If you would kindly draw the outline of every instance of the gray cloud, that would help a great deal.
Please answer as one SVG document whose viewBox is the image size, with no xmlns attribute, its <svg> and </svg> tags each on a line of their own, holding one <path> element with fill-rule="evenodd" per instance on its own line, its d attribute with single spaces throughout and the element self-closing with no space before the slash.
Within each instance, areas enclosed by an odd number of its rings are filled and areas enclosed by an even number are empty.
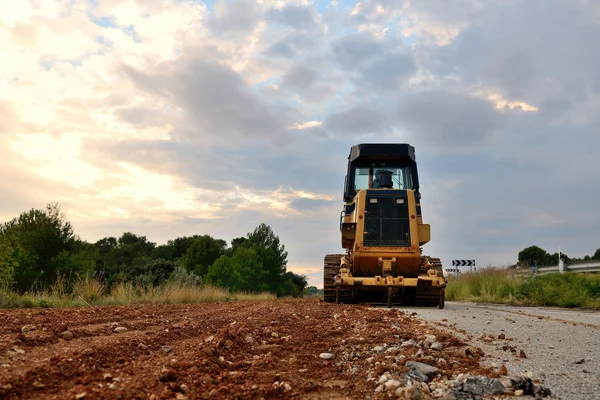
<svg viewBox="0 0 600 400">
<path fill-rule="evenodd" d="M 342 112 L 328 115 L 323 124 L 324 128 L 340 135 L 358 135 L 376 133 L 385 130 L 387 126 L 387 118 L 383 113 L 370 108 L 357 106 Z"/>
<path fill-rule="evenodd" d="M 580 4 L 565 1 L 553 0 L 540 7 L 532 2 L 501 2 L 488 8 L 447 47 L 439 49 L 439 72 L 457 74 L 467 82 L 481 82 L 499 87 L 508 97 L 538 103 L 549 97 L 561 97 L 571 100 L 586 101 L 587 94 L 600 79 L 600 71 L 595 67 L 600 61 L 600 53 L 594 50 L 600 39 L 600 26 L 593 12 Z"/>
<path fill-rule="evenodd" d="M 405 80 L 417 71 L 417 67 L 413 59 L 410 55 L 401 53 L 393 53 L 378 58 L 362 69 L 362 78 L 376 90 L 397 90 L 401 82 Z"/>
<path fill-rule="evenodd" d="M 315 27 L 315 23 L 314 18 L 315 18 L 313 9 L 308 7 L 291 4 L 287 4 L 279 9 L 271 9 L 266 14 L 266 20 L 279 23 L 296 29 L 310 29 Z"/>
<path fill-rule="evenodd" d="M 475 145 L 485 144 L 495 132 L 499 131 L 504 125 L 506 117 L 492 107 L 489 102 L 472 96 L 440 90 L 436 90 L 406 95 L 400 102 L 398 106 L 398 118 L 399 124 L 409 130 L 412 135 L 421 139 L 429 146 L 440 148 L 450 147 L 454 148 L 471 147 Z"/>
<path fill-rule="evenodd" d="M 214 6 L 214 13 L 207 23 L 214 35 L 231 38 L 236 38 L 252 31 L 264 15 L 264 10 L 261 4 L 255 1 L 241 0 L 217 0 Z"/>
<path fill-rule="evenodd" d="M 369 60 L 373 57 L 382 55 L 384 51 L 382 44 L 374 39 L 371 34 L 364 32 L 345 35 L 340 39 L 334 40 L 331 46 L 332 51 L 340 65 L 346 69 L 355 69 Z"/>
<path fill-rule="evenodd" d="M 174 133 L 178 140 L 197 140 L 211 137 L 215 140 L 231 140 L 234 136 L 239 139 L 250 138 L 271 138 L 278 141 L 285 140 L 286 131 L 284 118 L 271 108 L 256 94 L 250 88 L 240 75 L 224 65 L 212 60 L 200 52 L 192 56 L 187 56 L 177 61 L 168 63 L 149 73 L 129 67 L 123 67 L 126 73 L 139 89 L 162 96 L 174 105 L 183 109 L 186 115 L 185 125 L 179 127 Z"/>
<path fill-rule="evenodd" d="M 282 76 L 282 84 L 285 86 L 297 91 L 307 88 L 314 84 L 319 77 L 319 73 L 315 70 L 311 68 L 303 66 L 294 66 Z"/>
</svg>

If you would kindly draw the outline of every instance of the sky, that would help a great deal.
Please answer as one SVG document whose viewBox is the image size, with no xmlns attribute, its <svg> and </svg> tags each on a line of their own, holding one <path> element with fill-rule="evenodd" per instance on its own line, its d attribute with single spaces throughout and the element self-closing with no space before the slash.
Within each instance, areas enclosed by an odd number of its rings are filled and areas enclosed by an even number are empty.
<svg viewBox="0 0 600 400">
<path fill-rule="evenodd" d="M 424 222 L 431 224 L 431 241 L 423 249 L 450 267 L 453 259 L 474 260 L 481 266 L 515 264 L 519 250 L 535 244 L 553 253 L 560 247 L 570 258 L 593 254 L 600 245 L 599 181 L 600 115 L 600 2 L 583 0 L 339 0 L 209 0 L 58 0 L 0 1 L 0 198 L 0 223 L 31 209 L 58 202 L 79 235 L 89 242 L 131 231 L 159 244 L 181 236 L 209 234 L 227 241 L 247 234 L 262 222 L 271 226 L 288 251 L 288 270 L 308 275 L 310 284 L 322 287 L 323 255 L 342 252 L 339 227 L 344 179 L 350 147 L 360 143 L 408 143 L 415 146 L 420 176 Z"/>
</svg>

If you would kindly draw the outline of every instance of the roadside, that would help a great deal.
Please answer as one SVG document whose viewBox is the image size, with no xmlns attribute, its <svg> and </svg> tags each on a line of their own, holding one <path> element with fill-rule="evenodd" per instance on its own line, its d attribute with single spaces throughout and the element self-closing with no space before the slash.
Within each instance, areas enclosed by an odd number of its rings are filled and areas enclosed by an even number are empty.
<svg viewBox="0 0 600 400">
<path fill-rule="evenodd" d="M 529 375 L 552 390 L 553 398 L 562 399 L 600 399 L 600 311 L 596 311 L 542 307 L 523 307 L 454 302 L 447 302 L 445 309 L 400 307 L 402 311 L 417 312 L 417 317 L 434 324 L 434 326 L 449 328 L 456 334 L 473 345 L 481 347 L 490 358 L 483 360 L 484 365 L 506 365 L 509 375 Z"/>
</svg>

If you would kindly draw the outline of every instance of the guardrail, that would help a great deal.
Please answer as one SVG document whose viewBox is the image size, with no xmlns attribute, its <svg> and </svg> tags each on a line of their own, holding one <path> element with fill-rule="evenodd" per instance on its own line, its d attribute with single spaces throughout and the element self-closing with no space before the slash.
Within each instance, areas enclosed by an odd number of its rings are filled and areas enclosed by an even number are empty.
<svg viewBox="0 0 600 400">
<path fill-rule="evenodd" d="M 593 261 L 573 263 L 574 264 L 566 265 L 564 267 L 564 272 L 589 273 L 600 272 L 600 260 L 593 260 Z M 560 272 L 559 265 L 555 266 L 549 266 L 526 269 L 516 270 L 520 273 L 530 273 L 543 274 Z"/>
</svg>

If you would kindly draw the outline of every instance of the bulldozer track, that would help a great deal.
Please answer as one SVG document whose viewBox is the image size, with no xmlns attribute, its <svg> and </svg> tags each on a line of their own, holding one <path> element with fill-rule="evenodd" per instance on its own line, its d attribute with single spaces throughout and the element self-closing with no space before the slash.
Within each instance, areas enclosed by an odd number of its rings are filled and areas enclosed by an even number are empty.
<svg viewBox="0 0 600 400">
<path fill-rule="evenodd" d="M 340 266 L 341 259 L 345 254 L 330 254 L 325 256 L 324 261 L 324 298 L 325 302 L 336 303 L 336 289 L 334 283 L 334 278 L 338 273 Z M 352 300 L 352 288 L 340 288 L 340 303 L 350 303 Z"/>
</svg>

